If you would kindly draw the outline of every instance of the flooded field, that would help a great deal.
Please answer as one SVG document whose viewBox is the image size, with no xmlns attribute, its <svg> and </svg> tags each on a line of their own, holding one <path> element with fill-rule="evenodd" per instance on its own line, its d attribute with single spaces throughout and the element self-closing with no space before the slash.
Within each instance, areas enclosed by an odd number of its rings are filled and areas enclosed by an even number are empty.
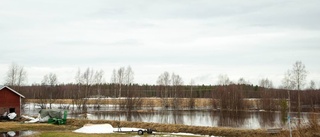
<svg viewBox="0 0 320 137">
<path fill-rule="evenodd" d="M 232 127 L 250 129 L 269 128 L 273 128 L 282 127 L 287 128 L 287 114 L 282 114 L 279 112 L 250 111 L 227 111 L 211 110 L 207 108 L 200 108 L 191 110 L 185 109 L 175 110 L 170 108 L 164 109 L 156 107 L 144 107 L 138 110 L 128 111 L 124 109 L 118 109 L 117 106 L 102 106 L 99 110 L 92 107 L 88 107 L 87 113 L 82 113 L 81 111 L 73 110 L 72 108 L 68 109 L 68 118 L 86 119 L 93 120 L 119 120 L 123 121 L 144 122 L 162 123 L 169 124 L 178 124 L 198 126 L 223 127 Z M 32 104 L 28 104 L 28 106 L 24 108 L 23 113 L 27 115 L 31 115 L 33 116 L 37 115 L 40 109 L 36 105 Z M 303 124 L 308 123 L 309 113 L 302 113 L 300 120 Z M 292 121 L 294 127 L 298 120 L 297 113 L 291 113 Z M 57 104 L 52 106 L 58 108 Z"/>
</svg>

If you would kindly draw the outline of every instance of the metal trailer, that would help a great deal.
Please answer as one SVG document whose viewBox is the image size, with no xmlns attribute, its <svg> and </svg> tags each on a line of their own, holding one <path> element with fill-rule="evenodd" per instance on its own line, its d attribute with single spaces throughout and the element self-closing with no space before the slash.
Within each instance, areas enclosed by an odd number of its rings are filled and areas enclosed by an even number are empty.
<svg viewBox="0 0 320 137">
<path fill-rule="evenodd" d="M 121 127 L 116 131 L 113 132 L 123 132 L 121 133 L 130 132 L 137 132 L 138 135 L 143 135 L 145 133 L 150 134 L 154 133 L 152 132 L 156 130 L 152 130 L 151 128 L 144 129 L 138 128 L 128 128 L 131 130 L 126 130 L 126 128 L 121 128 Z"/>
</svg>

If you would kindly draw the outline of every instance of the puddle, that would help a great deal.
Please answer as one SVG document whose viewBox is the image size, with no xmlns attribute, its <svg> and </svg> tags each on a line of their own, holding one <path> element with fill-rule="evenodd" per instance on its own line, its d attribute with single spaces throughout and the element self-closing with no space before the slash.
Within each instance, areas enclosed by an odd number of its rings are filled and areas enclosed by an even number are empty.
<svg viewBox="0 0 320 137">
<path fill-rule="evenodd" d="M 30 136 L 35 134 L 39 132 L 28 130 L 24 131 L 12 131 L 4 132 L 0 132 L 0 136 L 3 137 L 17 137 Z"/>
</svg>

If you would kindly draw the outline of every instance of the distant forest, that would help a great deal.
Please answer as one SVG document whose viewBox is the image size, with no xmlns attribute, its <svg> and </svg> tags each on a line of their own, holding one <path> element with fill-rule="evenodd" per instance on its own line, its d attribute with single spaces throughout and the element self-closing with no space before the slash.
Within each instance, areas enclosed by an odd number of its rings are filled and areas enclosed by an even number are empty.
<svg viewBox="0 0 320 137">
<path fill-rule="evenodd" d="M 255 86 L 241 77 L 236 83 L 231 81 L 227 75 L 219 75 L 217 85 L 195 85 L 193 79 L 189 84 L 185 84 L 181 76 L 174 73 L 165 72 L 159 75 L 155 85 L 142 85 L 134 83 L 134 73 L 131 67 L 121 67 L 118 69 L 114 69 L 109 84 L 104 81 L 104 70 L 95 70 L 88 68 L 84 71 L 78 70 L 75 76 L 75 83 L 69 84 L 59 84 L 58 79 L 56 74 L 50 73 L 44 76 L 41 84 L 23 85 L 27 78 L 26 71 L 23 67 L 13 63 L 9 68 L 6 78 L 6 85 L 10 86 L 23 94 L 28 99 L 38 99 L 43 100 L 41 104 L 48 103 L 52 104 L 55 99 L 72 99 L 75 103 L 85 107 L 89 98 L 124 98 L 129 99 L 124 106 L 129 106 L 133 104 L 139 104 L 134 102 L 140 102 L 138 98 L 146 98 L 154 97 L 161 98 L 164 107 L 170 106 L 167 99 L 174 99 L 173 107 L 179 107 L 179 99 L 186 98 L 190 100 L 190 109 L 194 106 L 194 98 L 207 98 L 212 99 L 211 107 L 215 109 L 236 110 L 259 109 L 274 111 L 278 110 L 283 111 L 288 110 L 289 106 L 294 111 L 318 111 L 320 107 L 320 90 L 316 88 L 315 81 L 311 80 L 307 87 L 306 77 L 308 73 L 304 64 L 300 61 L 296 61 L 293 65 L 292 69 L 287 70 L 282 80 L 282 85 L 278 89 L 274 88 L 272 81 L 265 77 L 259 81 L 259 86 Z"/>
<path fill-rule="evenodd" d="M 301 93 L 301 106 L 302 111 L 318 111 L 320 104 L 320 90 L 300 90 L 302 91 L 267 88 L 257 86 L 241 84 L 234 84 L 218 86 L 205 85 L 195 86 L 185 86 L 187 85 L 173 86 L 147 85 L 139 85 L 135 84 L 131 85 L 122 85 L 121 90 L 121 96 L 119 96 L 119 84 L 106 84 L 86 86 L 87 85 L 65 84 L 50 86 L 42 85 L 37 85 L 16 87 L 16 89 L 28 99 L 69 99 L 92 98 L 103 98 L 108 97 L 115 98 L 119 97 L 128 98 L 142 98 L 146 97 L 171 98 L 186 98 L 190 99 L 197 98 L 209 98 L 213 100 L 218 100 L 218 102 L 213 102 L 211 107 L 216 108 L 238 110 L 249 109 L 251 105 L 242 100 L 259 99 L 260 101 L 257 109 L 262 109 L 276 111 L 276 110 L 287 109 L 286 101 L 288 100 L 288 93 L 290 93 L 290 99 L 292 110 L 297 112 L 298 106 L 298 93 Z"/>
</svg>

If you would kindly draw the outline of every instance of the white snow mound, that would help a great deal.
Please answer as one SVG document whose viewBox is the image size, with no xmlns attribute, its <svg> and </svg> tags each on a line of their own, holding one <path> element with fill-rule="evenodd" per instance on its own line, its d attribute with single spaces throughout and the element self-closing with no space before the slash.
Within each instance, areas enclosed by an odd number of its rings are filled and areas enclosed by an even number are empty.
<svg viewBox="0 0 320 137">
<path fill-rule="evenodd" d="M 113 127 L 109 124 L 87 124 L 85 125 L 81 128 L 74 131 L 72 132 L 81 133 L 86 133 L 91 134 L 89 133 L 94 134 L 92 133 L 98 134 L 109 133 L 113 133 Z"/>
</svg>

